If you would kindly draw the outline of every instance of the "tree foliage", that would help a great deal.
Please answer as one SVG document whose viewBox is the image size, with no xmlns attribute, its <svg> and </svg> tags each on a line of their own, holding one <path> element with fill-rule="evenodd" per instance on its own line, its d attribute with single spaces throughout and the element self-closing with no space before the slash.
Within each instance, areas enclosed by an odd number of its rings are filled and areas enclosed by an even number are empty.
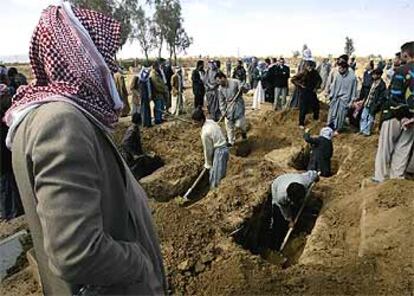
<svg viewBox="0 0 414 296">
<path fill-rule="evenodd" d="M 186 32 L 183 26 L 183 20 L 181 12 L 181 5 L 179 0 L 157 0 L 155 3 L 155 8 L 154 21 L 156 25 L 155 28 L 155 35 L 158 41 L 159 52 L 159 56 L 161 56 L 162 48 L 165 43 L 169 52 L 170 58 L 174 57 L 175 62 L 177 53 L 178 52 L 184 52 L 191 44 L 193 40 Z"/>
<path fill-rule="evenodd" d="M 346 53 L 349 57 L 350 56 L 355 52 L 354 43 L 353 39 L 347 36 L 346 38 L 344 52 L 345 50 L 345 55 Z"/>
<path fill-rule="evenodd" d="M 184 28 L 180 0 L 77 0 L 68 0 L 73 4 L 80 7 L 90 9 L 101 12 L 114 18 L 121 22 L 122 28 L 121 45 L 124 45 L 127 40 L 137 40 L 147 60 L 150 52 L 157 48 L 159 57 L 161 57 L 163 48 L 167 48 L 170 58 L 174 57 L 175 62 L 177 53 L 185 52 L 193 42 L 193 38 L 188 35 Z M 153 8 L 155 14 L 151 17 L 145 15 L 149 10 L 146 10 L 143 5 L 148 5 Z"/>
<path fill-rule="evenodd" d="M 137 40 L 146 59 L 148 61 L 149 57 L 149 53 L 156 48 L 157 42 L 156 35 L 156 31 L 154 23 L 152 19 L 146 16 L 144 9 L 140 6 L 133 15 L 132 20 L 132 31 L 131 40 Z"/>
<path fill-rule="evenodd" d="M 132 32 L 132 17 L 134 13 L 138 8 L 138 1 L 136 0 L 76 0 L 68 0 L 74 5 L 83 8 L 94 10 L 110 16 L 114 18 L 120 22 L 122 27 L 121 36 L 121 45 L 122 47 L 131 36 Z"/>
</svg>

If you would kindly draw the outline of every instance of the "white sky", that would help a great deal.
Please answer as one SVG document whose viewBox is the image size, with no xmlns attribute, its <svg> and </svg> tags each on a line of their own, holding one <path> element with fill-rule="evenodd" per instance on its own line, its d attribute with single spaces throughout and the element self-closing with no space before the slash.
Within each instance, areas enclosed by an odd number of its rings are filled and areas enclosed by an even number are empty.
<svg viewBox="0 0 414 296">
<path fill-rule="evenodd" d="M 314 0 L 250 0 L 182 0 L 183 14 L 187 31 L 194 39 L 194 43 L 188 51 L 188 55 L 217 55 L 221 56 L 232 55 L 253 55 L 262 56 L 283 54 L 289 56 L 293 50 L 300 49 L 304 43 L 307 43 L 315 55 L 341 54 L 344 47 L 344 38 L 348 35 L 354 39 L 357 55 L 380 54 L 384 56 L 392 56 L 402 43 L 413 39 L 414 22 L 413 24 L 414 9 L 413 0 L 348 0 L 346 6 L 337 2 L 325 0 L 318 1 Z M 48 5 L 57 2 L 53 0 L 0 0 L 0 34 L 1 38 L 0 57 L 4 56 L 27 55 L 30 38 L 42 10 Z M 137 44 L 128 42 L 119 54 L 121 58 L 143 56 Z"/>
</svg>

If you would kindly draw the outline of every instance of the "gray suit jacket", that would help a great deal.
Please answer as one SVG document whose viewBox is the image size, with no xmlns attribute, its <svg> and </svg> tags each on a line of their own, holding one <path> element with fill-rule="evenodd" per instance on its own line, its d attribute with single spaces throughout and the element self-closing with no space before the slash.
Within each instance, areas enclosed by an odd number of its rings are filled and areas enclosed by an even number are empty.
<svg viewBox="0 0 414 296">
<path fill-rule="evenodd" d="M 18 127 L 13 144 L 13 166 L 33 240 L 44 292 L 47 295 L 70 295 L 78 293 L 79 289 L 85 286 L 102 294 L 160 295 L 165 293 L 167 288 L 158 238 L 154 229 L 146 195 L 123 161 L 109 137 L 80 111 L 69 103 L 53 102 L 41 106 L 29 114 Z"/>
</svg>

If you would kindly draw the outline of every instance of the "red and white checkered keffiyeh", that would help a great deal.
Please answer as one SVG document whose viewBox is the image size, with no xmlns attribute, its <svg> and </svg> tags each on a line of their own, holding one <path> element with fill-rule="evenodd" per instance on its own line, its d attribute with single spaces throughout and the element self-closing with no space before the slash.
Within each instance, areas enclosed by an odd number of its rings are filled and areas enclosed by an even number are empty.
<svg viewBox="0 0 414 296">
<path fill-rule="evenodd" d="M 79 107 L 90 114 L 105 126 L 111 128 L 118 119 L 117 110 L 123 107 L 117 93 L 113 91 L 113 82 L 112 73 L 116 71 L 115 54 L 119 47 L 120 34 L 121 28 L 119 23 L 111 18 L 90 10 L 72 8 L 66 4 L 58 6 L 51 6 L 44 10 L 32 37 L 29 56 L 32 69 L 35 79 L 32 84 L 21 88 L 13 98 L 13 104 L 4 117 L 9 126 L 13 125 L 18 113 L 47 102 L 60 100 L 69 102 Z"/>
</svg>

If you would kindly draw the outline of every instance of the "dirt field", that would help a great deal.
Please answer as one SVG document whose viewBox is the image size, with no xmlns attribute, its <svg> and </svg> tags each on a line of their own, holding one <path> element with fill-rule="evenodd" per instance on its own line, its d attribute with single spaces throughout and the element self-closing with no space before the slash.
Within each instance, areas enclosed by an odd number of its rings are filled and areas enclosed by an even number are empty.
<svg viewBox="0 0 414 296">
<path fill-rule="evenodd" d="M 334 159 L 335 176 L 322 179 L 314 188 L 313 201 L 320 201 L 321 208 L 314 212 L 314 222 L 295 232 L 284 253 L 290 261 L 289 267 L 285 268 L 272 259 L 277 254 L 257 255 L 242 247 L 247 243 L 239 234 L 232 235 L 236 230 L 250 228 L 254 233 L 254 226 L 269 195 L 271 181 L 282 173 L 295 170 L 292 166 L 298 167 L 298 156 L 303 146 L 302 133 L 297 127 L 297 111 L 272 112 L 267 104 L 260 111 L 248 111 L 249 131 L 248 145 L 239 142 L 232 150 L 227 175 L 218 189 L 206 193 L 205 183 L 192 198 L 200 201 L 186 207 L 180 207 L 174 198 L 185 193 L 202 169 L 203 158 L 198 127 L 179 121 L 172 121 L 157 127 L 142 130 L 142 139 L 146 152 L 152 151 L 164 160 L 165 166 L 140 181 L 149 196 L 154 218 L 159 232 L 171 293 L 177 295 L 344 295 L 414 295 L 414 181 L 390 181 L 378 186 L 368 182 L 372 174 L 378 136 L 367 138 L 351 133 L 343 134 L 334 139 L 335 152 Z M 26 269 L 6 280 L 0 289 L 0 295 L 23 295 L 40 294 L 29 271 Z M 21 219 L 12 225 L 4 223 L 0 225 L 0 238 L 25 226 Z M 321 122 L 309 124 L 315 134 L 323 124 L 327 113 L 324 108 Z M 116 136 L 117 142 L 129 123 L 125 120 L 119 124 Z"/>
</svg>

